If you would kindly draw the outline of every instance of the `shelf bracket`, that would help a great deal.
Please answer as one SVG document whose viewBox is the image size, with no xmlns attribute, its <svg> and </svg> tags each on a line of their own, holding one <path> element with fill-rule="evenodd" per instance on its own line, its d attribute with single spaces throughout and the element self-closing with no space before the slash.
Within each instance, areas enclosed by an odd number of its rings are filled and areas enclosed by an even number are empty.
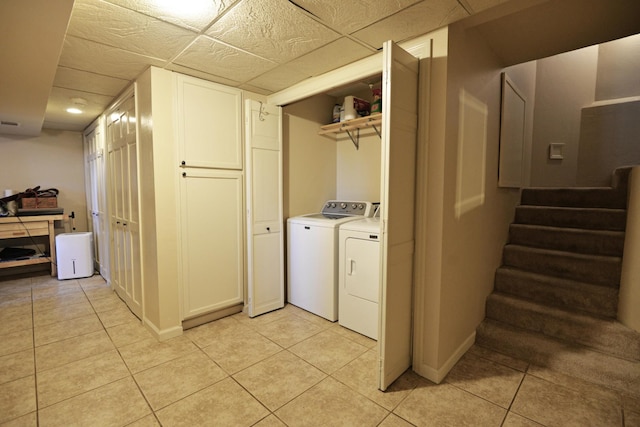
<svg viewBox="0 0 640 427">
<path fill-rule="evenodd" d="M 379 129 L 378 129 L 376 125 L 372 125 L 372 127 L 375 131 L 379 138 L 381 138 L 381 133 Z"/>
<path fill-rule="evenodd" d="M 345 131 L 349 137 L 356 148 L 356 150 L 359 150 L 359 134 L 360 129 L 356 127 L 356 131 L 355 138 L 354 137 L 350 131 L 351 130 L 345 129 Z"/>
</svg>

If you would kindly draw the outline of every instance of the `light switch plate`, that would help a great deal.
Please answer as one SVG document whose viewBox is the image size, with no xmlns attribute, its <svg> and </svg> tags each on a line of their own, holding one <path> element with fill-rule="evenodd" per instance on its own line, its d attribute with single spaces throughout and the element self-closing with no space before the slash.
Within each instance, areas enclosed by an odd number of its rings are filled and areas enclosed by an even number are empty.
<svg viewBox="0 0 640 427">
<path fill-rule="evenodd" d="M 549 159 L 563 159 L 563 152 L 565 144 L 563 143 L 550 143 L 549 148 Z"/>
</svg>

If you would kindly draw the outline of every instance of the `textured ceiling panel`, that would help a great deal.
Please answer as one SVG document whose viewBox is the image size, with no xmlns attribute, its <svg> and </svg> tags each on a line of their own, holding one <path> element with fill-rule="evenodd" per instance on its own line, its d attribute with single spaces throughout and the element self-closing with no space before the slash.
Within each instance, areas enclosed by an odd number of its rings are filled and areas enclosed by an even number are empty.
<svg viewBox="0 0 640 427">
<path fill-rule="evenodd" d="M 175 63 L 181 65 L 191 68 L 201 70 L 207 73 L 239 82 L 243 82 L 253 78 L 275 67 L 275 63 L 236 49 L 215 41 L 205 36 L 201 36 L 178 57 L 176 58 Z"/>
<path fill-rule="evenodd" d="M 62 88 L 71 89 L 103 95 L 112 96 L 116 96 L 129 84 L 129 80 L 120 79 L 94 73 L 63 67 L 58 67 L 55 77 L 54 86 Z"/>
<path fill-rule="evenodd" d="M 135 78 L 151 65 L 162 67 L 165 62 L 159 59 L 137 54 L 120 49 L 81 39 L 71 36 L 66 36 L 64 45 L 59 64 L 61 66 L 87 71 L 99 74 L 108 75 L 117 78 L 128 80 L 132 80 Z"/>
<path fill-rule="evenodd" d="M 344 34 L 350 34 L 369 25 L 393 14 L 421 0 L 352 0 L 348 1 L 342 0 L 291 0 L 296 4 L 305 9 L 320 19 L 334 29 Z"/>
<path fill-rule="evenodd" d="M 192 0 L 188 2 L 175 0 L 105 0 L 110 3 L 118 5 L 162 20 L 182 27 L 198 31 L 202 31 L 213 20 L 238 0 Z"/>
<path fill-rule="evenodd" d="M 76 0 L 67 34 L 137 53 L 158 58 L 169 59 L 177 54 L 196 37 L 196 33 L 127 9 L 97 0 Z"/>
<path fill-rule="evenodd" d="M 359 60 L 376 52 L 377 51 L 366 48 L 360 44 L 353 41 L 346 37 L 343 37 L 335 41 L 303 56 L 293 60 L 286 64 L 301 72 L 311 76 L 315 76 L 335 69 L 352 62 Z"/>
<path fill-rule="evenodd" d="M 466 0 L 466 2 L 471 8 L 473 13 L 476 13 L 506 2 L 510 0 Z"/>
<path fill-rule="evenodd" d="M 288 63 L 269 71 L 246 83 L 267 90 L 271 92 L 275 92 L 284 89 L 309 77 L 309 74 L 303 73 L 290 67 Z"/>
<path fill-rule="evenodd" d="M 313 50 L 338 38 L 339 34 L 310 18 L 287 0 L 243 0 L 225 15 L 208 30 L 207 34 L 217 39 L 262 57 L 272 59 L 279 63 L 283 63 Z"/>
<path fill-rule="evenodd" d="M 424 34 L 426 29 L 433 30 L 465 17 L 469 14 L 462 8 L 456 0 L 425 0 L 392 16 L 353 34 L 353 36 L 376 48 L 380 48 L 385 40 L 401 41 Z"/>
</svg>

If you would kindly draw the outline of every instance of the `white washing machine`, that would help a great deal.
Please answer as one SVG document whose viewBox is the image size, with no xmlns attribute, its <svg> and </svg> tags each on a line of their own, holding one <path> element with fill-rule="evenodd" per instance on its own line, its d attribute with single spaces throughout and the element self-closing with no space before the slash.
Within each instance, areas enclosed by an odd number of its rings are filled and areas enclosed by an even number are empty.
<svg viewBox="0 0 640 427">
<path fill-rule="evenodd" d="M 378 312 L 380 269 L 380 238 L 381 234 L 379 217 L 363 219 L 347 223 L 340 227 L 339 236 L 339 324 L 347 328 L 376 340 L 378 339 Z"/>
<path fill-rule="evenodd" d="M 338 239 L 339 227 L 345 223 L 372 216 L 373 212 L 372 202 L 354 201 L 343 201 L 331 200 L 324 205 L 320 213 L 308 214 L 287 219 L 287 244 L 288 302 L 303 309 L 332 321 L 336 321 L 338 317 Z"/>
</svg>

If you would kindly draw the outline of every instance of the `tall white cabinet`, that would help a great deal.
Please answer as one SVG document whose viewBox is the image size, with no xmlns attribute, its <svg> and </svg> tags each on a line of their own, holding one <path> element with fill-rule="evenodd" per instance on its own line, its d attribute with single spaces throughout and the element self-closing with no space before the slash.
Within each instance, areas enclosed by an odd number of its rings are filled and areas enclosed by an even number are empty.
<svg viewBox="0 0 640 427">
<path fill-rule="evenodd" d="M 179 265 L 182 294 L 182 318 L 186 320 L 218 310 L 242 305 L 244 301 L 244 186 L 242 134 L 242 92 L 236 89 L 178 74 L 175 78 L 176 86 L 176 127 L 178 162 L 177 174 L 179 193 Z"/>
</svg>

